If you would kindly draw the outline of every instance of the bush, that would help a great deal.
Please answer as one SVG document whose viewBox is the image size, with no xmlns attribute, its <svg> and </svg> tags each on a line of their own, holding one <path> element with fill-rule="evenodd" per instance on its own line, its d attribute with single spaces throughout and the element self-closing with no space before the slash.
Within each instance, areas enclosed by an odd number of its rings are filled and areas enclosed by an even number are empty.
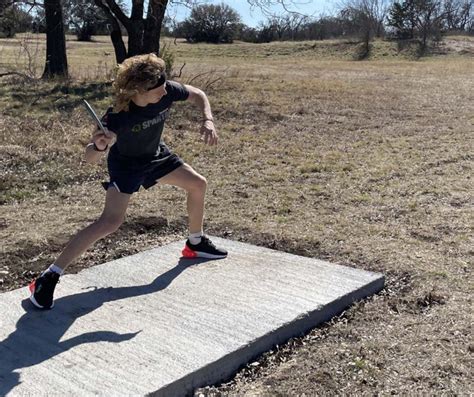
<svg viewBox="0 0 474 397">
<path fill-rule="evenodd" d="M 16 33 L 25 32 L 31 29 L 32 23 L 33 18 L 26 12 L 16 5 L 12 5 L 5 9 L 0 16 L 0 37 L 10 38 L 14 37 Z"/>
<path fill-rule="evenodd" d="M 213 4 L 196 6 L 192 11 L 190 17 L 180 24 L 178 28 L 178 32 L 181 36 L 185 37 L 188 42 L 231 43 L 232 43 L 240 26 L 240 16 L 236 11 L 226 4 L 212 5 Z"/>
</svg>

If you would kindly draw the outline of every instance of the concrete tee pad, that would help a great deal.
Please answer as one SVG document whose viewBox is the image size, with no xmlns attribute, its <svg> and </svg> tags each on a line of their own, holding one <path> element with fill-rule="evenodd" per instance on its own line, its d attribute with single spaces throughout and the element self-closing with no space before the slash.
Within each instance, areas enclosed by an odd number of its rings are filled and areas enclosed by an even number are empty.
<svg viewBox="0 0 474 397">
<path fill-rule="evenodd" d="M 29 303 L 27 287 L 0 295 L 0 395 L 18 396 L 65 395 L 86 396 L 97 395 L 112 396 L 133 395 L 182 396 L 198 387 L 216 383 L 227 378 L 248 361 L 275 345 L 312 328 L 344 310 L 353 302 L 383 289 L 384 279 L 382 275 L 219 238 L 213 238 L 214 242 L 228 250 L 230 257 L 220 260 L 193 260 L 179 258 L 184 242 L 177 242 L 87 269 L 77 274 L 63 276 L 56 289 L 54 309 L 40 312 Z"/>
</svg>

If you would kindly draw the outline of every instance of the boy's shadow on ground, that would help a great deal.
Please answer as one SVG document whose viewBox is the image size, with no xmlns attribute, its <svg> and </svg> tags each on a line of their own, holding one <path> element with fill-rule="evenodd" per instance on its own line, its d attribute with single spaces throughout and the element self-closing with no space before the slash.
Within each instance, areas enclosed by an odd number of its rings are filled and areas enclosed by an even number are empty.
<svg viewBox="0 0 474 397">
<path fill-rule="evenodd" d="M 15 331 L 10 334 L 6 339 L 0 342 L 0 395 L 5 395 L 20 383 L 20 374 L 16 370 L 38 364 L 74 347 L 84 343 L 105 342 L 119 343 L 134 338 L 140 331 L 132 333 L 121 334 L 111 331 L 99 331 L 87 333 L 59 342 L 62 337 L 73 323 L 77 319 L 99 308 L 104 303 L 153 293 L 163 290 L 177 277 L 190 266 L 208 261 L 210 259 L 187 259 L 181 258 L 176 266 L 158 277 L 149 284 L 129 287 L 110 288 L 98 288 L 81 293 L 60 298 L 55 301 L 55 308 L 51 311 L 42 311 L 35 308 L 27 298 L 21 303 L 26 312 L 17 322 Z"/>
</svg>

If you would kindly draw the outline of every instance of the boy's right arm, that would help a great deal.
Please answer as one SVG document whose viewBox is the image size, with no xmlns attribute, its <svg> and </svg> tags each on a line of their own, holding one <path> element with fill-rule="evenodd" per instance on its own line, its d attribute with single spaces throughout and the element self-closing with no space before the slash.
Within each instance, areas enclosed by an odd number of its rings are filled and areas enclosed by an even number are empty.
<svg viewBox="0 0 474 397">
<path fill-rule="evenodd" d="M 114 143 L 117 135 L 108 129 L 108 133 L 110 137 L 105 135 L 101 130 L 94 129 L 92 136 L 91 142 L 86 146 L 85 155 L 85 159 L 87 163 L 95 164 L 101 159 L 102 155 L 106 153 L 108 148 Z"/>
</svg>

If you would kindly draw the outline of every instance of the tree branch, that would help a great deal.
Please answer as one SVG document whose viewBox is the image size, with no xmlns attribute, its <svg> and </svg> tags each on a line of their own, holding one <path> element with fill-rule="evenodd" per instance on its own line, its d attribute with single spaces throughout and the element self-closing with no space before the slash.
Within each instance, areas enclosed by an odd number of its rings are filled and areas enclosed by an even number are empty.
<svg viewBox="0 0 474 397">
<path fill-rule="evenodd" d="M 187 63 L 183 63 L 183 65 L 182 65 L 178 74 L 174 73 L 173 72 L 172 78 L 180 78 L 182 74 L 182 72 L 186 64 Z"/>
<path fill-rule="evenodd" d="M 285 12 L 292 14 L 303 16 L 308 16 L 297 11 L 291 10 L 290 7 L 295 6 L 299 4 L 306 4 L 309 2 L 302 2 L 300 3 L 293 0 L 246 0 L 251 7 L 255 7 L 260 9 L 265 16 L 274 17 L 278 14 L 271 10 L 272 7 L 278 5 L 282 7 Z"/>
<path fill-rule="evenodd" d="M 114 0 L 105 0 L 110 10 L 119 21 L 124 25 L 127 30 L 130 28 L 130 18 L 128 18 Z"/>
<path fill-rule="evenodd" d="M 5 76 L 16 75 L 24 78 L 28 80 L 33 80 L 35 79 L 23 73 L 11 71 L 10 72 L 2 73 L 0 73 L 0 78 L 5 77 Z"/>
<path fill-rule="evenodd" d="M 132 11 L 131 15 L 130 20 L 141 20 L 143 19 L 144 5 L 144 0 L 132 0 Z M 150 2 L 149 5 L 150 7 Z"/>
</svg>

